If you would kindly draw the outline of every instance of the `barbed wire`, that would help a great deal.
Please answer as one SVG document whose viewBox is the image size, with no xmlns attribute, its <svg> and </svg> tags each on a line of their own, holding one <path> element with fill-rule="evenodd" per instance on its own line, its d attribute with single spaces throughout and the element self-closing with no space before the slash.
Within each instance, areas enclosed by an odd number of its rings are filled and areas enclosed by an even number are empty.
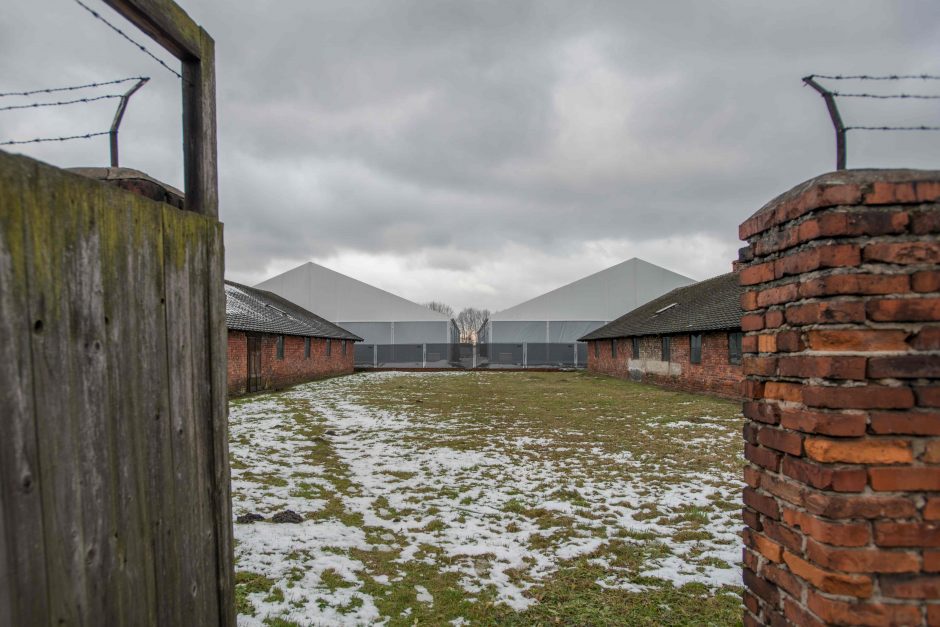
<svg viewBox="0 0 940 627">
<path fill-rule="evenodd" d="M 15 145 L 39 143 L 50 142 L 60 142 L 77 139 L 86 139 L 98 136 L 109 135 L 111 131 L 104 131 L 100 132 L 96 132 L 79 135 L 56 137 L 38 138 L 27 140 L 7 140 L 0 143 L 0 145 Z"/>
<path fill-rule="evenodd" d="M 39 89 L 17 92 L 0 92 L 0 97 L 21 96 L 27 96 L 39 94 L 80 90 L 118 84 L 130 81 L 138 81 L 149 77 L 135 76 L 110 81 L 98 82 L 72 86 Z"/>
<path fill-rule="evenodd" d="M 940 75 L 920 74 L 894 75 L 831 75 L 811 74 L 806 78 L 818 78 L 834 80 L 940 80 Z"/>
<path fill-rule="evenodd" d="M 182 75 L 171 67 L 140 43 L 133 39 L 94 10 L 80 0 L 73 0 L 79 5 L 87 11 L 93 16 L 105 24 L 122 37 L 134 45 L 178 78 L 182 79 Z"/>
<path fill-rule="evenodd" d="M 926 126 L 922 125 L 920 126 L 848 126 L 844 127 L 844 131 L 853 130 L 884 131 L 940 131 L 940 126 Z"/>
<path fill-rule="evenodd" d="M 60 106 L 83 103 L 88 103 L 101 100 L 119 98 L 124 97 L 120 94 L 108 94 L 95 97 L 84 98 L 64 101 L 48 102 L 42 102 L 19 105 L 15 105 L 0 107 L 0 111 L 4 111 L 20 109 L 26 109 L 56 106 Z"/>
<path fill-rule="evenodd" d="M 832 95 L 837 97 L 858 98 L 885 99 L 940 99 L 940 95 L 908 94 L 904 93 L 900 94 L 880 94 L 858 93 L 844 93 L 835 91 L 831 91 Z"/>
</svg>

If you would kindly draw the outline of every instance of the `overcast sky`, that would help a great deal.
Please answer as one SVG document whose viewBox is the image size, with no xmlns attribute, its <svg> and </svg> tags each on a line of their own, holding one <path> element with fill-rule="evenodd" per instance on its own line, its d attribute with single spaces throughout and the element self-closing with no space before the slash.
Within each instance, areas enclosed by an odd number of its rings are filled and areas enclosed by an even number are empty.
<svg viewBox="0 0 940 627">
<path fill-rule="evenodd" d="M 940 73 L 940 1 L 871 1 L 704 2 L 393 0 L 177 0 L 217 41 L 221 220 L 225 221 L 227 278 L 252 284 L 310 259 L 416 301 L 443 300 L 457 309 L 469 305 L 498 310 L 629 258 L 637 256 L 698 280 L 727 271 L 737 252 L 737 225 L 775 195 L 834 166 L 834 136 L 822 99 L 799 81 L 806 74 Z M 69 0 L 33 0 L 5 3 L 0 24 L 0 92 L 67 85 L 145 74 L 154 79 L 133 97 L 121 134 L 122 163 L 182 188 L 179 80 Z M 0 141 L 108 130 L 115 101 L 24 111 L 0 111 Z M 848 167 L 940 167 L 940 133 L 850 133 Z M 843 114 L 849 124 L 940 124 L 940 101 L 842 101 Z M 61 166 L 108 164 L 107 137 L 9 148 Z M 902 84 L 856 83 L 839 85 L 846 90 L 940 93 L 940 81 Z M 171 63 L 178 63 L 96 0 L 84 0 Z M 0 106 L 29 101 L 2 98 Z"/>
</svg>

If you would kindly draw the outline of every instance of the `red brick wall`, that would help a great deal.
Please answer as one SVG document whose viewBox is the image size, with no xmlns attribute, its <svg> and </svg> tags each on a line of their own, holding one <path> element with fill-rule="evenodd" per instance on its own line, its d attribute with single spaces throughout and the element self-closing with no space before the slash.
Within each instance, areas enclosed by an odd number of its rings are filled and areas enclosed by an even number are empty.
<svg viewBox="0 0 940 627">
<path fill-rule="evenodd" d="M 940 625 L 940 434 L 940 172 L 892 171 L 843 171 L 808 181 L 773 201 L 739 227 L 749 246 L 741 250 L 744 317 L 746 392 L 744 530 L 745 624 Z"/>
<path fill-rule="evenodd" d="M 311 338 L 311 350 L 309 359 L 305 357 L 305 344 L 303 336 L 285 336 L 284 359 L 277 359 L 277 335 L 262 334 L 261 361 L 262 384 L 264 389 L 276 389 L 329 376 L 352 373 L 354 369 L 354 344 L 350 341 L 346 341 L 346 355 L 343 354 L 342 340 L 332 340 L 331 355 L 326 355 L 326 338 Z M 230 330 L 228 334 L 228 382 L 229 396 L 245 393 L 247 381 L 247 337 L 244 332 Z"/>
<path fill-rule="evenodd" d="M 247 337 L 245 332 L 229 330 L 227 334 L 227 369 L 228 395 L 232 396 L 245 393 L 247 384 Z"/>
<path fill-rule="evenodd" d="M 618 338 L 617 343 L 617 355 L 613 358 L 609 339 L 596 341 L 599 354 L 595 358 L 595 342 L 588 342 L 588 370 L 594 372 L 651 383 L 680 390 L 737 398 L 741 397 L 743 374 L 741 365 L 730 364 L 728 353 L 728 334 L 724 332 L 703 333 L 702 363 L 690 364 L 690 336 L 686 334 L 671 336 L 670 362 L 662 361 L 661 336 L 645 336 L 640 338 L 640 356 L 635 360 L 632 355 L 632 343 L 630 338 Z"/>
</svg>

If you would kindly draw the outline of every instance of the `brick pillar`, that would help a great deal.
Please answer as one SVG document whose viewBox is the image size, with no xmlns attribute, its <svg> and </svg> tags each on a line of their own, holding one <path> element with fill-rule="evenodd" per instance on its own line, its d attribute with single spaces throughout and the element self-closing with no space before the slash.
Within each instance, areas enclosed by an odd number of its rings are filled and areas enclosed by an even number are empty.
<svg viewBox="0 0 940 627">
<path fill-rule="evenodd" d="M 741 250 L 741 272 L 744 340 L 745 404 L 744 572 L 745 625 L 940 625 L 940 323 L 940 171 L 850 170 L 818 176 L 773 200 L 741 225 L 740 235 L 749 245 Z"/>
</svg>

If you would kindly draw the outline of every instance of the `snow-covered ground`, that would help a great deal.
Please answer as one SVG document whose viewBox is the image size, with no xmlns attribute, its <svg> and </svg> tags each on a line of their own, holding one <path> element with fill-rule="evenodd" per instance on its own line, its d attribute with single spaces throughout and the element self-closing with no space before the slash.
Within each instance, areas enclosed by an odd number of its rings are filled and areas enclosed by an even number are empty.
<svg viewBox="0 0 940 627">
<path fill-rule="evenodd" d="M 480 422 L 479 413 L 451 410 L 443 414 L 425 408 L 434 392 L 410 395 L 395 403 L 375 403 L 375 389 L 394 390 L 393 382 L 442 381 L 444 377 L 486 376 L 473 374 L 368 373 L 304 385 L 281 394 L 259 396 L 231 406 L 234 514 L 259 513 L 266 517 L 290 508 L 306 519 L 300 524 L 235 524 L 237 571 L 260 576 L 265 585 L 246 593 L 240 606 L 239 625 L 260 625 L 272 617 L 302 625 L 388 624 L 401 622 L 415 611 L 442 603 L 442 590 L 463 597 L 453 608 L 484 601 L 522 612 L 538 602 L 532 592 L 564 565 L 580 558 L 603 567 L 595 585 L 638 593 L 649 587 L 697 582 L 713 590 L 738 585 L 740 549 L 736 503 L 741 486 L 726 464 L 687 470 L 671 459 L 605 444 L 572 444 L 571 437 L 591 440 L 585 429 L 543 430 L 528 435 Z M 691 422 L 650 417 L 647 424 L 660 438 L 681 437 L 687 446 L 707 449 L 719 438 L 738 438 L 739 420 L 704 415 Z M 638 566 L 608 554 L 614 548 L 653 541 L 659 548 Z M 470 624 L 473 616 L 451 615 L 454 624 Z"/>
</svg>

